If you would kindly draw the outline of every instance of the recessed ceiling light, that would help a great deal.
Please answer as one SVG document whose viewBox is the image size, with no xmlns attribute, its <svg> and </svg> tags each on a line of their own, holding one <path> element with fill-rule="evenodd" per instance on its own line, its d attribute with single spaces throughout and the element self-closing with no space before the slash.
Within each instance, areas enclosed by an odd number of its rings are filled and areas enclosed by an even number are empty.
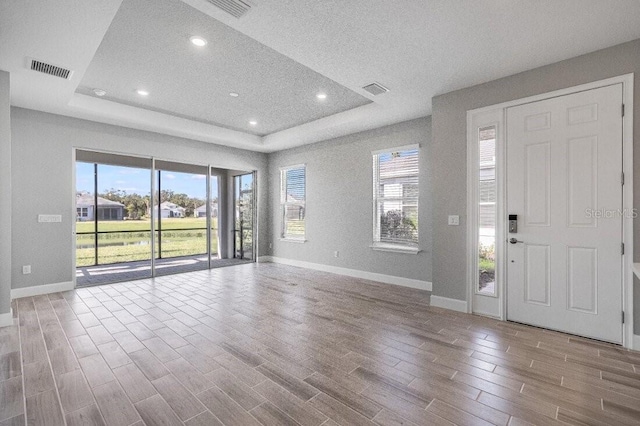
<svg viewBox="0 0 640 426">
<path fill-rule="evenodd" d="M 95 95 L 100 97 L 105 96 L 107 92 L 105 90 L 97 88 L 96 87 L 93 91 Z"/>
<path fill-rule="evenodd" d="M 321 92 L 316 95 L 317 99 L 321 100 L 325 100 L 327 97 L 327 95 L 326 94 Z"/>
<path fill-rule="evenodd" d="M 232 97 L 238 97 L 239 95 L 239 94 L 235 92 L 232 92 L 228 94 Z"/>
<path fill-rule="evenodd" d="M 253 120 L 249 121 L 249 123 L 251 126 L 255 126 L 257 125 L 257 121 Z"/>
<path fill-rule="evenodd" d="M 191 36 L 190 39 L 191 43 L 195 45 L 195 46 L 202 47 L 206 45 L 207 44 L 207 40 L 201 37 L 197 36 Z"/>
<path fill-rule="evenodd" d="M 149 92 L 145 90 L 141 89 L 137 89 L 139 90 L 136 90 L 136 93 L 141 96 L 148 96 L 149 94 Z"/>
</svg>

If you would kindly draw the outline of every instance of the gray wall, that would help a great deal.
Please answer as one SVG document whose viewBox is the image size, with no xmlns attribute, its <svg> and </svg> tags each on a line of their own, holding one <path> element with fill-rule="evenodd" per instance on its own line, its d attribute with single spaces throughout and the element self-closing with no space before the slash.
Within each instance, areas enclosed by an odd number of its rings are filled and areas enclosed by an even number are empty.
<svg viewBox="0 0 640 426">
<path fill-rule="evenodd" d="M 10 296 L 12 263 L 11 262 L 11 231 L 12 227 L 11 220 L 11 141 L 10 76 L 8 72 L 0 71 L 0 197 L 2 200 L 0 212 L 0 314 L 9 313 L 11 300 Z"/>
<path fill-rule="evenodd" d="M 14 167 L 12 175 L 13 197 L 12 273 L 12 287 L 16 288 L 71 281 L 74 273 L 72 266 L 73 247 L 72 226 L 75 216 L 73 204 L 76 184 L 72 180 L 74 165 L 72 157 L 73 148 L 97 149 L 134 155 L 151 156 L 185 163 L 206 164 L 230 169 L 257 170 L 258 184 L 267 176 L 267 158 L 265 154 L 253 152 L 168 136 L 17 108 L 12 108 L 11 115 L 13 146 L 12 161 L 20 167 Z M 37 223 L 37 214 L 62 214 L 62 223 Z M 259 214 L 267 202 L 267 194 L 258 187 L 259 218 L 266 226 L 267 214 Z M 259 252 L 263 252 L 268 244 L 266 237 L 259 235 Z M 22 276 L 21 265 L 32 265 L 32 274 Z"/>
<path fill-rule="evenodd" d="M 465 259 L 466 241 L 465 224 L 466 203 L 466 112 L 470 110 L 565 88 L 629 73 L 635 73 L 634 112 L 634 164 L 640 164 L 640 39 L 620 45 L 483 84 L 438 96 L 433 99 L 433 142 L 430 163 L 433 192 L 434 219 L 433 246 L 433 295 L 465 300 L 466 296 L 466 264 Z M 636 279 L 634 290 L 635 298 L 635 330 L 640 332 L 640 287 Z M 634 166 L 634 207 L 640 207 L 640 167 Z M 640 221 L 635 222 L 634 251 L 637 262 L 640 257 Z M 447 226 L 447 214 L 460 214 L 462 226 L 456 227 Z"/>
<path fill-rule="evenodd" d="M 422 118 L 382 128 L 275 153 L 269 155 L 269 185 L 271 197 L 270 240 L 273 244 L 272 255 L 284 258 L 427 281 L 431 281 L 431 217 L 430 182 L 427 177 L 430 157 L 431 122 L 429 118 Z M 373 216 L 372 209 L 372 151 L 411 144 L 420 144 L 419 246 L 423 251 L 415 255 L 375 251 L 369 247 L 372 243 Z M 306 163 L 306 237 L 308 241 L 304 244 L 280 241 L 281 219 L 279 200 L 280 167 Z M 340 253 L 338 258 L 333 257 L 336 250 Z"/>
</svg>

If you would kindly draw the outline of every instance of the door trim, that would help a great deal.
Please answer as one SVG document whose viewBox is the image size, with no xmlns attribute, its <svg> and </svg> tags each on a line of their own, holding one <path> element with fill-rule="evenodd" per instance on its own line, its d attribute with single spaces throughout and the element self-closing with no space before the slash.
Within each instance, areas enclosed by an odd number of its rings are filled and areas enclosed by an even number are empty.
<svg viewBox="0 0 640 426">
<path fill-rule="evenodd" d="M 623 208 L 626 212 L 633 212 L 633 93 L 634 73 L 624 75 L 494 105 L 467 111 L 467 252 L 466 256 L 467 272 L 467 303 L 469 313 L 492 316 L 504 321 L 507 316 L 506 284 L 504 279 L 506 271 L 506 264 L 503 260 L 506 247 L 506 242 L 503 237 L 506 224 L 506 214 L 503 209 L 506 204 L 506 195 L 504 188 L 506 177 L 505 147 L 507 142 L 505 132 L 507 108 L 590 90 L 616 84 L 622 84 L 625 113 L 623 117 L 623 171 L 625 178 L 623 189 Z M 498 258 L 496 264 L 496 293 L 498 300 L 498 307 L 491 312 L 474 310 L 475 278 L 477 267 L 477 245 L 478 213 L 475 191 L 471 190 L 477 186 L 475 146 L 478 126 L 474 127 L 473 120 L 484 114 L 491 115 L 495 113 L 496 120 L 491 122 L 497 126 L 496 143 L 496 180 L 497 188 L 496 251 Z M 625 348 L 640 350 L 637 337 L 633 332 L 633 215 L 630 213 L 623 216 L 623 242 L 625 246 L 625 252 L 623 256 L 622 293 L 622 304 L 625 314 L 625 321 L 623 325 L 623 344 Z"/>
</svg>

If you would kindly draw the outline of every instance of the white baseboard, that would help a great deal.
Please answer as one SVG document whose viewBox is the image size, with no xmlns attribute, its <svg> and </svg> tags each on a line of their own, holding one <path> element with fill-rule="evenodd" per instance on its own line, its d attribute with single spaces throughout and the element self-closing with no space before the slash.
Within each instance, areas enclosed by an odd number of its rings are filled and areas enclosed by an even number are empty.
<svg viewBox="0 0 640 426">
<path fill-rule="evenodd" d="M 467 313 L 467 302 L 463 300 L 449 298 L 431 295 L 431 306 L 438 307 L 455 311 Z"/>
<path fill-rule="evenodd" d="M 49 284 L 12 289 L 11 292 L 11 299 L 15 299 L 24 297 L 28 297 L 59 292 L 67 291 L 75 289 L 74 284 L 71 280 L 70 282 L 65 282 Z"/>
<path fill-rule="evenodd" d="M 13 314 L 12 309 L 11 307 L 9 313 L 0 314 L 0 327 L 3 327 L 13 325 Z"/>
<path fill-rule="evenodd" d="M 332 273 L 358 278 L 413 288 L 430 291 L 432 290 L 432 282 L 382 274 L 365 271 L 308 262 L 277 257 L 271 256 L 263 256 L 258 258 L 258 263 L 272 262 Z"/>
</svg>

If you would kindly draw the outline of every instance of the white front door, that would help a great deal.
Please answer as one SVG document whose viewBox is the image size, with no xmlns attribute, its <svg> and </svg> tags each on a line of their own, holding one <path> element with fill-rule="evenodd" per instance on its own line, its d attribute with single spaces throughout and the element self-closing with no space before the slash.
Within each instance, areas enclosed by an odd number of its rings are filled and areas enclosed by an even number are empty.
<svg viewBox="0 0 640 426">
<path fill-rule="evenodd" d="M 518 240 L 507 243 L 507 319 L 584 336 L 618 343 L 622 342 L 622 167 L 622 83 L 513 107 L 507 109 L 507 214 L 517 215 L 517 233 L 509 233 L 507 238 Z"/>
</svg>

